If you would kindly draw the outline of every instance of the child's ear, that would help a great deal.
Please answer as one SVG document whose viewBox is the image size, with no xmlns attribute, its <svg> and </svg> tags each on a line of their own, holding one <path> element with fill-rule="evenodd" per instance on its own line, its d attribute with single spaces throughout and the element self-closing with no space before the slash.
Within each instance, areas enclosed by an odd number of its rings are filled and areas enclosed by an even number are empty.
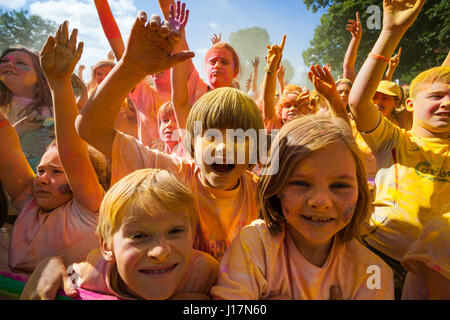
<svg viewBox="0 0 450 320">
<path fill-rule="evenodd" d="M 413 111 L 413 100 L 411 98 L 407 98 L 405 102 L 406 105 L 406 109 L 409 111 Z"/>
<path fill-rule="evenodd" d="M 115 260 L 114 254 L 110 245 L 104 239 L 100 239 L 100 247 L 102 255 L 105 260 L 109 262 L 114 262 Z"/>
</svg>

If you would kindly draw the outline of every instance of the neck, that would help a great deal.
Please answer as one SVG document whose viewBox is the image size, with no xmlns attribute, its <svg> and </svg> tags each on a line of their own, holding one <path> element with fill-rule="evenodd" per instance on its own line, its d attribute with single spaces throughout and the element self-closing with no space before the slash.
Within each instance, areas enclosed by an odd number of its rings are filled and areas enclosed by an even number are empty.
<svg viewBox="0 0 450 320">
<path fill-rule="evenodd" d="M 315 266 L 319 267 L 323 267 L 330 253 L 333 241 L 333 237 L 325 243 L 313 243 L 304 238 L 296 229 L 289 224 L 286 224 L 287 228 L 287 232 L 289 232 L 293 240 L 296 247 L 299 251 L 302 256 L 310 263 Z"/>
<path fill-rule="evenodd" d="M 30 87 L 26 86 L 20 86 L 16 87 L 10 88 L 11 91 L 14 96 L 22 97 L 25 98 L 29 98 L 31 99 L 35 97 L 35 88 L 34 86 Z"/>
<path fill-rule="evenodd" d="M 438 133 L 432 132 L 419 125 L 416 121 L 413 121 L 413 123 L 412 127 L 410 131 L 413 135 L 420 137 L 427 138 L 434 138 L 449 139 L 450 137 L 450 132 L 448 131 L 440 133 Z"/>
</svg>

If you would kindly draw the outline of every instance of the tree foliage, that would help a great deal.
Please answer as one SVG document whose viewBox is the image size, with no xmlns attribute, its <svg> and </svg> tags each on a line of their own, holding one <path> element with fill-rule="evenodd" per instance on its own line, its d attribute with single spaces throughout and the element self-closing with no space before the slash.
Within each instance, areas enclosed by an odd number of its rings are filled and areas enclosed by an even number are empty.
<svg viewBox="0 0 450 320">
<path fill-rule="evenodd" d="M 240 80 L 241 88 L 244 88 L 245 80 L 249 78 L 249 74 L 253 71 L 251 62 L 255 57 L 259 57 L 258 78 L 258 83 L 262 83 L 266 63 L 264 58 L 267 54 L 267 50 L 266 46 L 271 44 L 267 30 L 263 28 L 255 27 L 251 27 L 253 28 L 241 29 L 230 34 L 230 43 L 236 51 L 239 57 L 241 70 L 240 75 L 241 75 Z M 281 63 L 285 66 L 286 70 L 285 75 L 285 80 L 287 84 L 294 76 L 295 72 L 290 62 L 285 58 Z"/>
<path fill-rule="evenodd" d="M 316 28 L 313 39 L 310 43 L 310 47 L 302 52 L 306 65 L 330 63 L 333 69 L 333 76 L 338 77 L 342 76 L 342 65 L 348 45 L 351 39 L 351 35 L 346 29 L 347 20 L 355 18 L 356 11 L 360 13 L 363 30 L 363 34 L 355 67 L 357 72 L 375 44 L 381 30 L 368 30 L 367 21 L 372 14 L 367 12 L 368 7 L 375 4 L 379 5 L 382 14 L 382 1 L 366 0 L 303 0 L 308 9 L 312 9 L 313 13 L 319 9 L 329 9 L 321 18 L 321 25 Z M 400 63 L 394 74 L 394 79 L 399 79 L 401 83 L 410 83 L 415 76 L 422 71 L 442 64 L 450 48 L 450 0 L 442 0 L 438 1 L 427 1 L 418 18 L 404 36 L 399 45 L 403 49 Z"/>
<path fill-rule="evenodd" d="M 56 24 L 48 20 L 45 20 L 37 15 L 30 15 L 27 10 L 22 10 L 18 11 L 14 10 L 8 11 L 0 10 L 0 52 L 7 48 L 7 47 L 21 45 L 35 50 L 40 51 L 48 36 L 55 33 L 56 29 Z"/>
</svg>

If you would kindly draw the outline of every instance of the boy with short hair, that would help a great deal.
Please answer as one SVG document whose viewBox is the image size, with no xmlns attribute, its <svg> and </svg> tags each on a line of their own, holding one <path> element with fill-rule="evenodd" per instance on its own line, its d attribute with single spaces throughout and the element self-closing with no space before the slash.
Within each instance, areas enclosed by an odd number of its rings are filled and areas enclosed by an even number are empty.
<svg viewBox="0 0 450 320">
<path fill-rule="evenodd" d="M 372 150 L 377 160 L 378 171 L 376 177 L 377 192 L 374 203 L 375 209 L 370 223 L 371 230 L 365 238 L 366 243 L 390 263 L 396 277 L 396 297 L 398 297 L 404 280 L 400 263 L 403 260 L 404 265 L 426 283 L 424 287 L 429 289 L 428 299 L 444 293 L 450 282 L 450 259 L 447 248 L 442 245 L 442 239 L 449 239 L 450 221 L 450 181 L 446 173 L 450 171 L 449 151 L 450 121 L 450 68 L 446 67 L 433 68 L 419 75 L 412 83 L 411 99 L 407 101 L 414 110 L 413 126 L 410 132 L 395 126 L 378 112 L 372 100 L 390 57 L 403 35 L 416 18 L 426 0 L 415 0 L 410 7 L 398 0 L 384 1 L 383 28 L 379 37 L 356 79 L 350 95 L 350 105 L 357 127 Z M 441 220 L 439 237 L 427 231 L 429 225 L 435 223 L 436 219 Z M 420 267 L 409 268 L 410 263 L 404 262 L 412 253 Z M 423 232 L 431 235 L 425 238 Z M 425 241 L 427 245 L 421 245 Z"/>
</svg>

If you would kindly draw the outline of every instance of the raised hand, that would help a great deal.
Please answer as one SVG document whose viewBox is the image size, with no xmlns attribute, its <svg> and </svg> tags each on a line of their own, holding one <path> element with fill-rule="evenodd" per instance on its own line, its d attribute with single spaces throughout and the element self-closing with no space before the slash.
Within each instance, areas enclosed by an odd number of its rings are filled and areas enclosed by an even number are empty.
<svg viewBox="0 0 450 320">
<path fill-rule="evenodd" d="M 259 65 L 260 59 L 259 61 L 259 57 L 255 57 L 252 61 L 251 59 L 251 62 L 253 69 L 257 69 Z"/>
<path fill-rule="evenodd" d="M 395 70 L 399 64 L 402 50 L 402 49 L 400 46 L 398 53 L 396 55 L 392 56 L 389 62 L 388 68 Z"/>
<path fill-rule="evenodd" d="M 212 45 L 213 45 L 221 41 L 221 33 L 219 33 L 219 35 L 214 34 L 214 35 L 211 39 Z"/>
<path fill-rule="evenodd" d="M 156 15 L 152 15 L 149 22 L 147 24 L 147 14 L 143 11 L 139 11 L 135 22 L 131 31 L 123 58 L 123 64 L 132 72 L 138 74 L 143 77 L 146 75 L 153 74 L 164 71 L 171 68 L 176 64 L 194 57 L 194 52 L 180 52 L 172 54 L 173 47 L 180 40 L 180 35 L 178 31 L 174 30 L 169 22 L 161 22 L 161 18 Z"/>
<path fill-rule="evenodd" d="M 176 6 L 176 12 L 173 5 L 172 4 L 170 5 L 169 18 L 169 22 L 172 27 L 174 33 L 172 37 L 176 37 L 175 38 L 180 36 L 184 33 L 185 27 L 188 21 L 189 14 L 189 10 L 186 10 L 186 4 L 184 3 L 183 2 L 180 6 L 180 1 L 177 1 Z"/>
<path fill-rule="evenodd" d="M 40 62 L 50 86 L 51 86 L 62 80 L 66 80 L 70 78 L 81 56 L 83 49 L 83 42 L 80 42 L 77 47 L 77 36 L 78 30 L 74 28 L 69 39 L 68 28 L 68 21 L 66 21 L 60 25 L 55 36 L 49 36 L 47 41 L 42 49 L 40 53 Z"/>
<path fill-rule="evenodd" d="M 427 0 L 383 0 L 383 30 L 388 31 L 394 31 L 405 32 L 409 27 L 415 20 L 420 12 L 426 1 Z"/>
<path fill-rule="evenodd" d="M 275 44 L 271 46 L 267 46 L 268 52 L 266 59 L 268 65 L 273 66 L 277 69 L 281 61 L 283 51 L 286 39 L 286 35 L 284 35 L 282 41 L 280 45 Z"/>
<path fill-rule="evenodd" d="M 277 70 L 277 77 L 280 79 L 284 79 L 285 75 L 285 68 L 284 66 L 280 64 L 279 68 Z"/>
<path fill-rule="evenodd" d="M 347 30 L 351 33 L 353 38 L 360 40 L 362 36 L 362 27 L 360 19 L 359 12 L 357 12 L 356 15 L 356 21 L 354 20 L 348 20 L 348 23 L 346 29 Z"/>
<path fill-rule="evenodd" d="M 330 72 L 327 67 L 322 68 L 318 65 L 314 66 L 311 66 L 308 75 L 316 90 L 326 98 L 327 100 L 331 101 L 339 96 L 337 91 L 336 84 Z"/>
</svg>

